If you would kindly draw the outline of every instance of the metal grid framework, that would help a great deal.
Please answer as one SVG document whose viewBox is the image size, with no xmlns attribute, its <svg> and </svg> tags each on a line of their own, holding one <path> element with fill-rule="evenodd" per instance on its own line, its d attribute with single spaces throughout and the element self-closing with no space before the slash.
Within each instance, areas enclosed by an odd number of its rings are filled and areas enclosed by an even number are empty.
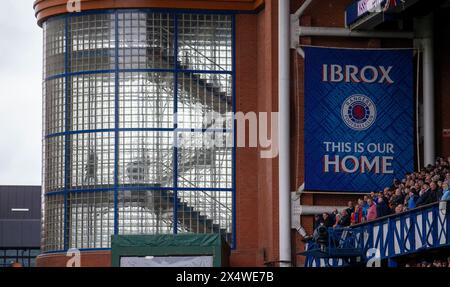
<svg viewBox="0 0 450 287">
<path fill-rule="evenodd" d="M 233 114 L 235 110 L 234 74 L 234 14 L 222 12 L 164 10 L 109 10 L 68 14 L 52 18 L 44 23 L 44 144 L 43 183 L 44 187 L 42 248 L 44 252 L 60 252 L 71 248 L 88 249 L 109 249 L 111 234 L 222 233 L 235 248 L 235 140 Z"/>
</svg>

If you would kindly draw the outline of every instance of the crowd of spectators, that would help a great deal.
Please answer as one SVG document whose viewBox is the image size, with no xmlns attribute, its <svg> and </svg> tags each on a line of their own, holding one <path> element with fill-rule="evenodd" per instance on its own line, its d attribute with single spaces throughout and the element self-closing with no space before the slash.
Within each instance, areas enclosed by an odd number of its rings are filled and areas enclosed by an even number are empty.
<svg viewBox="0 0 450 287">
<path fill-rule="evenodd" d="M 376 219 L 394 214 L 399 214 L 407 211 L 413 209 L 440 201 L 446 201 L 450 200 L 450 193 L 449 189 L 450 181 L 450 156 L 446 159 L 442 158 L 438 158 L 434 166 L 430 165 L 418 172 L 409 174 L 402 180 L 394 180 L 392 186 L 386 188 L 382 191 L 377 193 L 374 192 L 361 198 L 356 202 L 348 202 L 348 207 L 340 212 L 337 210 L 330 214 L 326 213 L 315 217 L 315 229 L 322 225 L 331 228 L 341 228 L 364 223 L 372 221 Z"/>
<path fill-rule="evenodd" d="M 428 260 L 420 260 L 413 263 L 411 262 L 404 264 L 403 268 L 404 267 L 408 267 L 423 268 L 449 268 L 450 266 L 450 257 L 446 260 L 441 260 L 437 259 L 432 261 Z"/>
</svg>

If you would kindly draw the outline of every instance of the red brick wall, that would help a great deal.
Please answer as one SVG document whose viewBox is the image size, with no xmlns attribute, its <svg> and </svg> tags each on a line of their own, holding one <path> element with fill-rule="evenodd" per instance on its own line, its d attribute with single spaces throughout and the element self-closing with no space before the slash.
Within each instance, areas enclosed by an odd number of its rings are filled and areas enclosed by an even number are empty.
<svg viewBox="0 0 450 287">
<path fill-rule="evenodd" d="M 258 199 L 258 167 L 254 165 L 258 157 L 256 148 L 237 148 L 237 155 L 236 164 L 237 170 L 236 185 L 237 189 L 236 196 L 236 231 L 237 249 L 232 252 L 231 263 L 234 266 L 254 266 L 257 264 L 258 244 L 256 234 L 258 234 L 259 227 L 256 223 L 258 219 L 258 206 L 255 204 Z M 237 110 L 245 113 L 257 110 L 257 103 L 255 100 L 257 96 L 257 79 L 255 75 L 257 63 L 257 55 L 255 52 L 257 45 L 257 15 L 236 15 L 236 22 L 236 96 Z"/>
<path fill-rule="evenodd" d="M 111 267 L 111 251 L 94 251 L 92 252 L 81 252 L 81 267 Z M 68 257 L 63 253 L 56 254 L 46 254 L 38 256 L 36 263 L 37 267 L 66 267 L 67 263 L 72 257 Z"/>
<path fill-rule="evenodd" d="M 274 0 L 268 0 L 265 5 L 265 10 L 258 15 L 258 64 L 257 69 L 258 87 L 257 92 L 258 112 L 272 112 L 278 110 L 278 50 L 278 22 L 277 18 L 278 10 L 278 1 Z M 259 188 L 258 201 L 258 205 L 260 213 L 257 223 L 261 228 L 258 238 L 260 251 L 264 262 L 278 261 L 278 160 L 264 159 L 258 156 L 258 184 Z"/>
<path fill-rule="evenodd" d="M 232 266 L 262 266 L 269 262 L 278 261 L 278 159 L 261 159 L 259 149 L 238 148 L 237 153 L 237 250 L 232 253 L 231 262 Z M 272 112 L 278 110 L 278 28 L 278 0 L 265 1 L 265 8 L 256 15 L 238 15 L 236 24 L 237 30 L 237 111 L 248 112 Z"/>
</svg>

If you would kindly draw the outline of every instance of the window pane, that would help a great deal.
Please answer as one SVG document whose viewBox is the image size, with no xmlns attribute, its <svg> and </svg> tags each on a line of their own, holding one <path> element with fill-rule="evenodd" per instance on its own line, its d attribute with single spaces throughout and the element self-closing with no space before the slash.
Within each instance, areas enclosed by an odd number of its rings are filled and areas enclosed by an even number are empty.
<svg viewBox="0 0 450 287">
<path fill-rule="evenodd" d="M 70 244 L 70 248 L 86 249 L 87 248 L 110 248 L 110 238 L 114 233 L 114 192 L 88 192 L 84 193 L 70 193 Z"/>
<path fill-rule="evenodd" d="M 44 37 L 44 78 L 58 74 L 64 73 L 65 69 L 65 47 L 66 43 L 65 32 L 65 19 L 50 19 L 43 24 Z"/>
<path fill-rule="evenodd" d="M 115 18 L 114 14 L 99 14 L 97 15 L 89 15 L 70 17 L 69 32 L 71 45 L 69 46 L 70 50 L 69 58 L 70 60 L 70 72 L 84 71 L 107 70 L 115 69 Z"/>
<path fill-rule="evenodd" d="M 162 187 L 173 187 L 173 133 L 167 132 L 133 131 L 135 132 L 126 132 L 120 133 L 120 137 L 119 174 L 119 183 L 124 186 L 137 185 L 146 185 Z"/>
<path fill-rule="evenodd" d="M 95 133 L 75 134 L 71 136 L 71 171 L 72 175 L 71 180 L 71 184 L 72 188 L 104 188 L 111 187 L 114 183 L 114 133 L 110 132 L 108 133 Z"/>
<path fill-rule="evenodd" d="M 166 128 L 173 128 L 174 110 L 174 77 L 173 73 L 123 73 L 120 77 L 120 125 L 121 128 L 132 128 L 136 129 L 147 128 L 155 128 L 159 129 Z"/>
<path fill-rule="evenodd" d="M 45 227 L 43 231 L 43 241 L 45 246 L 44 251 L 63 250 L 64 248 L 64 197 L 59 195 L 55 196 L 47 196 L 46 201 L 44 213 L 43 217 L 45 222 Z"/>
<path fill-rule="evenodd" d="M 126 12 L 118 14 L 119 20 L 118 26 L 119 34 L 119 67 L 122 69 L 144 69 L 155 68 L 174 69 L 174 19 L 173 15 L 165 13 Z"/>
<path fill-rule="evenodd" d="M 173 232 L 173 215 L 174 199 L 173 192 L 154 189 L 155 190 L 144 190 L 122 191 L 119 194 L 119 234 L 169 234 Z"/>
<path fill-rule="evenodd" d="M 180 61 L 182 69 L 191 70 L 203 70 L 232 71 L 232 25 L 231 16 L 227 15 L 222 15 L 184 14 L 178 16 L 179 27 L 178 46 L 178 61 Z"/>
</svg>

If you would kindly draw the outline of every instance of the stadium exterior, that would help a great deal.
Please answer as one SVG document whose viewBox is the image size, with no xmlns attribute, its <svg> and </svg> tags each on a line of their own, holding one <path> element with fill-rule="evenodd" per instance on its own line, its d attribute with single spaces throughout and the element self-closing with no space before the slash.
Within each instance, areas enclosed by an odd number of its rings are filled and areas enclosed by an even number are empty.
<svg viewBox="0 0 450 287">
<path fill-rule="evenodd" d="M 68 13 L 65 0 L 37 0 L 34 5 L 38 22 L 44 32 L 44 136 L 42 254 L 37 261 L 38 266 L 66 266 L 66 251 L 75 247 L 82 251 L 82 266 L 111 266 L 111 235 L 217 233 L 224 236 L 231 247 L 230 265 L 235 266 L 258 266 L 271 265 L 280 261 L 279 232 L 279 158 L 265 159 L 260 157 L 261 148 L 239 148 L 225 140 L 222 146 L 208 146 L 203 143 L 209 134 L 219 130 L 235 140 L 236 128 L 234 121 L 226 121 L 218 127 L 207 121 L 208 114 L 216 113 L 230 120 L 235 112 L 278 112 L 278 81 L 279 55 L 278 22 L 279 2 L 275 0 L 154 1 L 146 0 L 127 1 L 89 0 L 81 1 L 81 12 Z M 449 20 L 438 7 L 422 1 L 416 1 L 420 7 L 401 15 L 407 28 L 410 19 L 435 11 L 436 67 L 433 147 L 435 155 L 449 156 L 450 142 L 443 131 L 450 128 L 450 115 L 446 109 L 449 105 L 450 83 L 445 80 L 449 73 L 450 61 Z M 290 59 L 291 82 L 290 173 L 290 191 L 297 191 L 304 181 L 303 122 L 304 109 L 303 60 L 295 50 L 291 50 Z M 290 0 L 290 13 L 294 14 L 304 2 L 310 2 L 299 21 L 302 26 L 342 28 L 346 26 L 345 11 L 353 0 L 313 1 Z M 329 37 L 304 36 L 299 43 L 306 45 L 359 48 L 414 47 L 413 39 Z M 344 206 L 359 195 L 340 193 L 327 194 L 304 191 L 300 197 L 301 205 L 326 208 Z M 302 239 L 292 225 L 291 237 L 293 265 L 301 265 L 305 259 L 294 254 L 303 251 Z M 304 213 L 299 224 L 312 234 L 313 216 Z M 176 144 L 188 138 L 191 145 Z M 399 27 L 386 25 L 387 29 L 398 31 Z M 419 131 L 423 139 L 423 119 Z"/>
<path fill-rule="evenodd" d="M 1 234 L 0 239 L 0 269 L 3 267 L 10 267 L 14 264 L 26 267 L 34 267 L 36 258 L 40 253 L 40 248 L 41 190 L 41 186 L 0 186 L 0 230 Z"/>
</svg>

